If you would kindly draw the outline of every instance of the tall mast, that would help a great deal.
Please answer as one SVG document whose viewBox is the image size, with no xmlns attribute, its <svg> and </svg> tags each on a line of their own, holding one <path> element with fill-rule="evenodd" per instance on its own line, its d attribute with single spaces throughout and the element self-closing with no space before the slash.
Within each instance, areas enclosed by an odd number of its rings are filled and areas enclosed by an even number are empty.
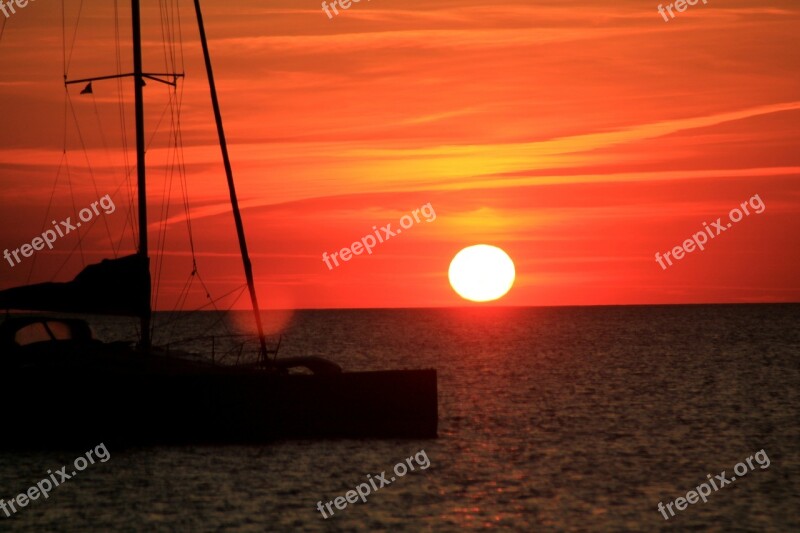
<svg viewBox="0 0 800 533">
<path fill-rule="evenodd" d="M 260 342 L 260 351 L 262 363 L 267 364 L 267 349 L 254 282 L 251 263 L 248 251 L 232 172 L 217 94 L 200 5 L 199 0 L 194 0 L 199 30 L 204 56 L 212 103 L 229 191 L 245 274 L 248 286 Z"/>
<path fill-rule="evenodd" d="M 137 254 L 140 258 L 146 272 L 144 288 L 147 305 L 140 315 L 141 325 L 141 340 L 138 348 L 146 352 L 151 346 L 151 331 L 152 302 L 148 237 L 145 152 L 144 109 L 143 88 L 145 84 L 145 78 L 174 87 L 177 85 L 177 78 L 183 78 L 185 74 L 176 72 L 158 73 L 143 72 L 142 60 L 140 0 L 131 0 L 133 55 L 133 72 L 71 80 L 64 79 L 65 86 L 81 83 L 90 83 L 84 91 L 91 90 L 91 83 L 96 81 L 132 77 L 134 82 L 137 165 L 138 213 L 139 244 Z"/>
<path fill-rule="evenodd" d="M 141 350 L 149 350 L 151 342 L 150 334 L 151 312 L 151 285 L 149 273 L 149 258 L 147 224 L 147 210 L 145 152 L 144 117 L 143 89 L 144 83 L 142 64 L 140 6 L 139 0 L 132 0 L 133 70 L 135 106 L 137 165 L 138 212 L 139 232 L 139 248 L 138 253 L 146 265 L 148 272 L 146 285 L 147 309 L 141 316 Z"/>
</svg>

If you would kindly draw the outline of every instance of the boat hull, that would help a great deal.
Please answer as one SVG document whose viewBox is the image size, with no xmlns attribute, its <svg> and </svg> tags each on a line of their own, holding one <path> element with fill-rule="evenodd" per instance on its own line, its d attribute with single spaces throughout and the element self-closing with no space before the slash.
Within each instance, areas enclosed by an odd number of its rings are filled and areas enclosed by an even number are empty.
<svg viewBox="0 0 800 533">
<path fill-rule="evenodd" d="M 224 443 L 257 443 L 289 438 L 433 438 L 437 437 L 438 413 L 437 375 L 435 370 L 406 370 L 344 373 L 324 376 L 269 373 L 253 369 L 210 372 L 117 372 L 71 371 L 63 368 L 46 371 L 34 368 L 3 374 L 0 378 L 0 405 L 7 407 L 0 446 L 92 445 L 101 442 L 128 445 Z"/>
</svg>

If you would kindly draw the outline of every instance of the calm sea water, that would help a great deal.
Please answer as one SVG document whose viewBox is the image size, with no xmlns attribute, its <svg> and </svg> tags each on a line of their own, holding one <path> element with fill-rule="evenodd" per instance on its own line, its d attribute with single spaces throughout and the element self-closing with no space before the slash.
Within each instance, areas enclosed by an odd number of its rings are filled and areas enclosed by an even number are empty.
<svg viewBox="0 0 800 533">
<path fill-rule="evenodd" d="M 438 368 L 440 398 L 440 438 L 435 440 L 371 441 L 291 441 L 262 446 L 194 447 L 113 450 L 109 462 L 97 463 L 9 519 L 0 511 L 0 531 L 349 531 L 354 530 L 453 531 L 490 528 L 519 531 L 649 531 L 663 529 L 729 531 L 800 531 L 800 306 L 794 305 L 313 311 L 277 314 L 269 319 L 272 329 L 284 328 L 281 355 L 321 354 L 339 362 L 346 370 Z M 75 450 L 0 454 L 0 497 L 8 500 L 76 457 Z M 366 480 L 424 449 L 432 465 L 427 470 L 412 472 L 326 520 L 316 509 L 316 502 L 332 500 Z M 758 468 L 665 522 L 656 505 L 683 496 L 711 475 L 725 471 L 730 479 L 734 465 L 763 449 L 771 461 L 768 469 Z M 176 336 L 210 331 L 217 314 L 185 319 Z M 2 433 L 14 431 L 14 418 L 26 416 L 24 398 L 16 405 L 2 407 Z M 95 328 L 103 338 L 125 337 L 132 327 L 109 321 Z M 231 328 L 247 328 L 250 320 L 245 313 L 224 317 Z"/>
</svg>

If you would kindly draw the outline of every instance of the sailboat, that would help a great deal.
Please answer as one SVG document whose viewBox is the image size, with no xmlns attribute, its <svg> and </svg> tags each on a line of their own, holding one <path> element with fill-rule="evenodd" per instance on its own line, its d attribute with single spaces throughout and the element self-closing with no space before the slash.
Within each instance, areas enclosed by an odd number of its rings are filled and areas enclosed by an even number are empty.
<svg viewBox="0 0 800 533">
<path fill-rule="evenodd" d="M 316 356 L 283 358 L 268 348 L 231 167 L 199 0 L 194 3 L 213 108 L 242 261 L 258 336 L 258 361 L 228 365 L 163 349 L 151 342 L 152 294 L 148 237 L 148 213 L 144 123 L 144 79 L 169 83 L 182 73 L 154 74 L 143 70 L 141 35 L 140 0 L 131 0 L 133 73 L 65 81 L 67 85 L 89 83 L 83 92 L 91 91 L 91 83 L 113 78 L 129 78 L 133 81 L 136 130 L 137 205 L 139 238 L 137 253 L 88 265 L 72 281 L 27 285 L 0 291 L 0 308 L 8 312 L 0 328 L 0 405 L 14 408 L 14 415 L 5 412 L 0 446 L 38 446 L 102 442 L 126 445 L 225 443 L 256 443 L 288 438 L 436 438 L 438 423 L 437 373 L 435 369 L 346 372 L 335 362 Z M 139 317 L 140 326 L 138 343 L 104 342 L 94 338 L 88 323 L 81 318 L 59 318 L 42 315 L 10 315 L 10 310 Z"/>
</svg>

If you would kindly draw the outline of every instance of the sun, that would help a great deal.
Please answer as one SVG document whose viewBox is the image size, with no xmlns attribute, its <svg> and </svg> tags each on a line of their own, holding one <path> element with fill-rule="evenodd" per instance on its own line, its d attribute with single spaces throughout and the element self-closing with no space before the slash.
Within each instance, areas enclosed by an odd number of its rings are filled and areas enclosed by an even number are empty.
<svg viewBox="0 0 800 533">
<path fill-rule="evenodd" d="M 456 293 L 465 299 L 477 302 L 483 302 L 496 300 L 505 295 L 513 286 L 515 279 L 515 270 L 514 263 L 506 252 L 497 247 L 483 244 L 466 247 L 458 252 L 451 262 L 448 273 L 450 283 Z"/>
</svg>

